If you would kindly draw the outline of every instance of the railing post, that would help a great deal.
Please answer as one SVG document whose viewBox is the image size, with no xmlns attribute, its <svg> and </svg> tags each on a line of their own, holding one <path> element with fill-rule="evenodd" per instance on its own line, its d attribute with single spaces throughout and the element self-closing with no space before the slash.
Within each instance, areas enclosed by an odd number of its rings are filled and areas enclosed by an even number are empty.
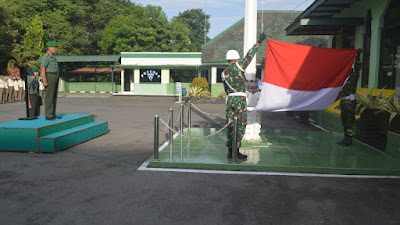
<svg viewBox="0 0 400 225">
<path fill-rule="evenodd" d="M 191 128 L 191 101 L 188 101 L 188 129 L 190 132 Z"/>
<path fill-rule="evenodd" d="M 157 114 L 154 119 L 154 160 L 158 161 L 159 159 L 159 149 L 159 118 Z"/>
<path fill-rule="evenodd" d="M 237 148 L 237 121 L 238 121 L 237 117 L 234 117 L 233 123 L 232 127 L 233 126 L 232 149 L 232 163 L 236 164 L 237 162 L 237 151 L 238 153 Z"/>
<path fill-rule="evenodd" d="M 180 142 L 180 157 L 182 163 L 183 160 L 183 128 L 184 112 L 184 106 L 182 103 L 180 106 L 180 135 L 181 133 Z"/>
<path fill-rule="evenodd" d="M 173 147 L 173 135 L 174 135 L 172 130 L 170 128 L 169 130 L 170 146 L 170 162 L 172 162 L 172 161 L 173 153 L 172 155 Z M 171 128 L 173 128 L 173 120 L 174 122 L 173 115 L 173 110 L 174 109 L 170 108 L 169 113 L 170 113 L 170 117 L 169 126 Z"/>
</svg>

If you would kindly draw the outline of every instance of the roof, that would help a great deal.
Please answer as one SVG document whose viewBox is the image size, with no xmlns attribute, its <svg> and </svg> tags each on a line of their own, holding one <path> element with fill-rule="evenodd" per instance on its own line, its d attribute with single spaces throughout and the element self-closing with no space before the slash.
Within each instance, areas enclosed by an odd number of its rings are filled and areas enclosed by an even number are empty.
<svg viewBox="0 0 400 225">
<path fill-rule="evenodd" d="M 339 29 L 344 28 L 353 27 L 364 23 L 364 18 L 334 18 L 335 14 L 340 14 L 343 9 L 349 7 L 354 2 L 359 0 L 315 0 L 311 5 L 294 20 L 286 29 L 286 35 L 331 35 L 336 34 Z"/>
<path fill-rule="evenodd" d="M 94 74 L 94 73 L 98 74 L 103 73 L 109 73 L 113 70 L 110 68 L 82 68 L 74 70 L 67 72 L 69 73 L 86 74 L 86 73 L 90 74 Z M 120 69 L 113 69 L 114 72 L 122 70 Z"/>
<path fill-rule="evenodd" d="M 271 39 L 285 42 L 301 44 L 319 47 L 325 47 L 327 43 L 327 36 L 321 36 L 317 37 L 309 36 L 287 36 L 284 29 L 302 12 L 298 11 L 272 11 L 266 10 L 264 11 L 258 11 L 257 20 L 258 36 L 261 32 L 261 24 L 264 23 L 264 31 L 267 36 L 267 39 Z M 202 46 L 202 64 L 215 64 L 226 65 L 225 54 L 228 50 L 232 49 L 237 50 L 239 53 L 243 53 L 244 37 L 244 17 L 236 23 Z M 257 64 L 259 65 L 265 63 L 266 41 L 261 46 L 257 55 Z M 261 17 L 263 14 L 263 20 Z"/>
<path fill-rule="evenodd" d="M 56 58 L 59 63 L 76 62 L 117 62 L 120 60 L 121 56 L 119 55 L 81 55 L 79 56 L 75 55 L 67 56 L 57 55 Z"/>
</svg>

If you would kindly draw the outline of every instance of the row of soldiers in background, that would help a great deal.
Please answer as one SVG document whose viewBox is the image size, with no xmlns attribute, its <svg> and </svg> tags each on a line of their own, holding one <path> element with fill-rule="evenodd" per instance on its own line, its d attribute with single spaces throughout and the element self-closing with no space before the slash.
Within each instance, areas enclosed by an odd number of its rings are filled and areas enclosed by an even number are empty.
<svg viewBox="0 0 400 225">
<path fill-rule="evenodd" d="M 2 75 L 0 75 L 0 104 L 5 104 L 6 102 L 11 103 L 16 102 L 20 102 L 25 101 L 25 82 L 22 78 L 18 77 L 5 77 Z M 39 94 L 44 100 L 44 87 L 40 77 L 38 81 L 39 83 Z"/>
</svg>

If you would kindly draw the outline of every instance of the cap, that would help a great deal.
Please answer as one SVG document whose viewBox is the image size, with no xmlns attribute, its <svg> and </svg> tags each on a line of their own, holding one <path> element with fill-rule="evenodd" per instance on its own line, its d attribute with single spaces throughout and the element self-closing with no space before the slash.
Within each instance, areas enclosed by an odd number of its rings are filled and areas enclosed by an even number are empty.
<svg viewBox="0 0 400 225">
<path fill-rule="evenodd" d="M 38 67 L 34 66 L 36 67 L 32 67 L 32 71 L 35 72 L 37 72 L 39 70 Z"/>
<path fill-rule="evenodd" d="M 57 47 L 58 45 L 58 43 L 54 41 L 50 41 L 46 43 L 46 46 L 49 47 Z"/>
</svg>

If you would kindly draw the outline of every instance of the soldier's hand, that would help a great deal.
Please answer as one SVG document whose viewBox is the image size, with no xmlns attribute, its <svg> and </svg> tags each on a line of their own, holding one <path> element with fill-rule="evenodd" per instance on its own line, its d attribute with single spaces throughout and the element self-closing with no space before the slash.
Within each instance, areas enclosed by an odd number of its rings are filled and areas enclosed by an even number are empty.
<svg viewBox="0 0 400 225">
<path fill-rule="evenodd" d="M 32 107 L 30 101 L 28 105 L 29 109 L 33 108 Z"/>
<path fill-rule="evenodd" d="M 260 35 L 258 41 L 256 42 L 260 44 L 266 39 L 266 35 L 263 31 Z"/>
<path fill-rule="evenodd" d="M 47 81 L 43 81 L 43 86 L 46 87 L 48 86 L 48 82 Z"/>
</svg>

